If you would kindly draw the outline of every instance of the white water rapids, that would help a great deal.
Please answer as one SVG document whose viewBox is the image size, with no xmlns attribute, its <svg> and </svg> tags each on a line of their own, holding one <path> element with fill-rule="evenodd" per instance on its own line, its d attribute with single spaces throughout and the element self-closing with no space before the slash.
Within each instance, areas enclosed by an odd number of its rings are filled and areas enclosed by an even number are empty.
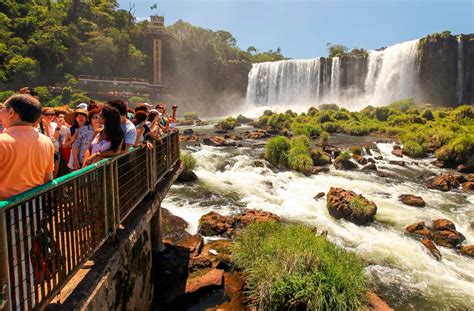
<svg viewBox="0 0 474 311">
<path fill-rule="evenodd" d="M 427 189 L 422 182 L 422 175 L 434 171 L 439 173 L 439 169 L 429 166 L 429 160 L 414 161 L 405 168 L 388 164 L 388 160 L 396 159 L 390 152 L 393 147 L 389 144 L 377 144 L 385 160 L 377 161 L 378 169 L 392 173 L 394 178 L 383 178 L 357 171 L 338 171 L 332 167 L 329 173 L 307 177 L 294 172 L 275 172 L 268 168 L 256 168 L 253 163 L 263 151 L 260 147 L 228 148 L 222 149 L 205 146 L 193 153 L 197 161 L 196 173 L 200 181 L 190 185 L 175 185 L 162 205 L 173 213 L 185 219 L 189 224 L 188 231 L 196 234 L 199 218 L 210 210 L 230 215 L 243 209 L 260 209 L 272 212 L 290 220 L 301 221 L 320 230 L 327 230 L 329 239 L 340 246 L 354 252 L 367 262 L 366 274 L 381 295 L 397 310 L 447 310 L 465 307 L 474 309 L 474 260 L 460 255 L 451 249 L 439 247 L 443 257 L 441 261 L 435 260 L 418 240 L 403 233 L 407 225 L 423 220 L 429 225 L 433 219 L 444 218 L 452 220 L 458 230 L 466 236 L 466 244 L 474 244 L 474 195 L 460 192 L 443 192 Z M 313 197 L 319 192 L 327 192 L 331 186 L 352 190 L 375 202 L 378 207 L 375 223 L 368 226 L 358 226 L 344 220 L 336 220 L 327 213 L 325 198 L 316 201 Z M 424 209 L 404 205 L 398 201 L 398 195 L 408 193 L 422 196 L 428 205 Z"/>
<path fill-rule="evenodd" d="M 358 110 L 370 104 L 376 106 L 385 105 L 397 100 L 416 96 L 418 80 L 417 51 L 419 40 L 413 40 L 391 46 L 381 51 L 368 51 L 367 70 L 360 70 L 357 60 L 351 59 L 357 63 L 344 72 L 341 68 L 341 59 L 337 57 L 333 58 L 318 58 L 307 60 L 287 60 L 254 64 L 249 74 L 245 110 L 253 111 L 257 108 L 259 113 L 265 109 L 276 111 L 291 109 L 298 112 L 303 111 L 309 106 L 332 102 L 351 110 Z M 359 86 L 357 81 L 364 76 L 365 71 L 365 81 Z M 344 88 L 341 82 L 344 77 L 346 84 Z"/>
</svg>

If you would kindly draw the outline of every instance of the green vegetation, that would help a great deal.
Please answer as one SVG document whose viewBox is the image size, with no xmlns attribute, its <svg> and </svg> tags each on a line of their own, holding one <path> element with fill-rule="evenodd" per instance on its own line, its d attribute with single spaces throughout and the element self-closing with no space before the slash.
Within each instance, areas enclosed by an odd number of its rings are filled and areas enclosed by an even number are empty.
<svg viewBox="0 0 474 311">
<path fill-rule="evenodd" d="M 265 158 L 272 164 L 276 166 L 282 166 L 286 167 L 288 164 L 288 152 L 290 148 L 290 142 L 288 138 L 281 136 L 277 136 L 268 140 L 268 141 L 265 147 Z"/>
<path fill-rule="evenodd" d="M 349 161 L 351 158 L 351 153 L 349 151 L 345 150 L 346 151 L 342 151 L 339 155 L 338 158 L 342 161 Z"/>
<path fill-rule="evenodd" d="M 321 143 L 323 147 L 328 145 L 329 140 L 329 136 L 328 132 L 324 131 L 323 131 L 320 136 L 321 138 Z"/>
<path fill-rule="evenodd" d="M 338 105 L 334 104 L 335 103 L 331 103 L 327 104 L 322 104 L 319 106 L 319 110 L 323 111 L 324 110 L 331 110 L 338 111 L 339 109 Z"/>
<path fill-rule="evenodd" d="M 290 145 L 290 149 L 288 153 L 288 165 L 290 169 L 303 173 L 307 173 L 313 165 L 313 161 L 310 155 L 309 150 L 309 146 L 310 142 L 307 136 L 302 135 L 293 138 Z"/>
<path fill-rule="evenodd" d="M 236 119 L 237 121 L 238 122 L 242 124 L 246 124 L 250 123 L 254 121 L 253 119 L 249 118 L 246 117 L 241 114 L 239 114 Z"/>
<path fill-rule="evenodd" d="M 190 152 L 181 152 L 180 155 L 180 159 L 182 163 L 183 167 L 183 171 L 181 173 L 179 177 L 179 180 L 184 181 L 192 181 L 196 179 L 197 179 L 197 177 L 193 171 L 195 167 L 196 163 L 196 161 Z"/>
<path fill-rule="evenodd" d="M 224 130 L 232 130 L 236 127 L 241 125 L 236 119 L 232 117 L 229 117 L 224 120 L 219 122 L 219 123 L 215 126 Z"/>
<path fill-rule="evenodd" d="M 366 307 L 366 294 L 368 287 L 364 274 L 364 267 L 362 263 L 355 255 L 337 247 L 325 238 L 317 235 L 309 228 L 299 224 L 288 225 L 271 222 L 260 222 L 247 227 L 237 239 L 232 248 L 232 258 L 235 263 L 246 275 L 246 292 L 252 304 L 259 310 L 360 310 Z"/>
</svg>

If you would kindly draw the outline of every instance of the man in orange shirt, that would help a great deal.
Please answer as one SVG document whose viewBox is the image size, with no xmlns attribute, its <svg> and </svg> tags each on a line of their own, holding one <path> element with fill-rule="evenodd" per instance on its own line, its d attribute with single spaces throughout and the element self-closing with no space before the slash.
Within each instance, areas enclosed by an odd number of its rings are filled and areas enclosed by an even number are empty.
<svg viewBox="0 0 474 311">
<path fill-rule="evenodd" d="M 35 131 L 33 125 L 41 115 L 42 109 L 40 102 L 35 98 L 27 94 L 11 95 L 0 107 L 0 119 L 5 130 L 0 136 L 0 200 L 3 200 L 51 180 L 54 167 L 54 146 L 50 139 L 46 136 Z"/>
</svg>

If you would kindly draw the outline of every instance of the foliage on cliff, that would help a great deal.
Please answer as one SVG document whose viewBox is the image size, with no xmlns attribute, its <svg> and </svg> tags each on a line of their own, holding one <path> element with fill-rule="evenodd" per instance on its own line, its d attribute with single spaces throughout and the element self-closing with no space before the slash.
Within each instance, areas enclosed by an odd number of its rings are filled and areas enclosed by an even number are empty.
<svg viewBox="0 0 474 311">
<path fill-rule="evenodd" d="M 233 247 L 232 258 L 238 267 L 242 269 L 246 275 L 246 281 L 247 293 L 252 304 L 259 310 L 361 310 L 367 305 L 365 296 L 368 289 L 367 282 L 365 278 L 363 264 L 355 255 L 337 247 L 324 237 L 316 235 L 311 229 L 301 225 L 288 225 L 270 222 L 260 222 L 247 227 L 237 239 Z"/>
</svg>

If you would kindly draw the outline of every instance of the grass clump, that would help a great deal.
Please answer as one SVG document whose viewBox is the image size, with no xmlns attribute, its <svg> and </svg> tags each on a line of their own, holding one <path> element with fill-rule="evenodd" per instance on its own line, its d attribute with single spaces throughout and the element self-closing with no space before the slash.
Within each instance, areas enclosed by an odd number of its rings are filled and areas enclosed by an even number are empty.
<svg viewBox="0 0 474 311">
<path fill-rule="evenodd" d="M 288 165 L 290 169 L 303 173 L 307 173 L 314 163 L 310 155 L 309 146 L 310 143 L 308 138 L 305 136 L 298 136 L 293 138 L 291 142 L 291 147 L 288 154 Z"/>
<path fill-rule="evenodd" d="M 272 164 L 276 166 L 288 166 L 288 152 L 290 148 L 290 142 L 288 138 L 281 136 L 277 136 L 268 140 L 268 141 L 265 147 L 265 158 Z"/>
<path fill-rule="evenodd" d="M 342 161 L 349 161 L 351 158 L 351 153 L 349 151 L 345 150 L 346 151 L 342 151 L 339 155 L 338 158 Z"/>
<path fill-rule="evenodd" d="M 416 104 L 413 98 L 409 98 L 407 99 L 401 100 L 394 102 L 387 106 L 389 108 L 399 110 L 402 112 L 406 113 L 407 111 L 411 109 L 416 108 Z"/>
<path fill-rule="evenodd" d="M 228 118 L 218 123 L 217 126 L 218 127 L 224 130 L 232 130 L 236 127 L 241 125 L 236 119 L 232 117 L 228 117 Z"/>
<path fill-rule="evenodd" d="M 185 120 L 199 120 L 198 113 L 196 112 L 185 112 L 184 115 L 183 114 Z"/>
<path fill-rule="evenodd" d="M 442 147 L 436 151 L 436 156 L 442 161 L 458 163 L 462 163 L 467 161 L 474 153 L 474 134 L 460 134 L 453 139 L 447 144 Z"/>
<path fill-rule="evenodd" d="M 246 117 L 241 114 L 239 114 L 236 119 L 237 122 L 243 124 L 247 124 L 253 122 L 253 119 Z"/>
<path fill-rule="evenodd" d="M 338 248 L 323 237 L 315 235 L 311 229 L 299 224 L 288 225 L 272 222 L 261 222 L 249 225 L 237 239 L 232 248 L 232 258 L 234 262 L 246 275 L 246 284 L 248 297 L 253 305 L 260 310 L 361 310 L 366 306 L 366 294 L 368 287 L 364 274 L 364 267 L 361 261 L 353 254 Z"/>
<path fill-rule="evenodd" d="M 403 146 L 403 153 L 408 156 L 414 158 L 421 158 L 425 157 L 427 152 L 425 146 L 415 141 L 407 141 Z"/>
<path fill-rule="evenodd" d="M 319 137 L 319 136 L 322 131 L 321 127 L 317 125 L 309 123 L 305 123 L 293 122 L 291 126 L 291 130 L 295 136 L 303 135 L 309 137 Z"/>
</svg>

